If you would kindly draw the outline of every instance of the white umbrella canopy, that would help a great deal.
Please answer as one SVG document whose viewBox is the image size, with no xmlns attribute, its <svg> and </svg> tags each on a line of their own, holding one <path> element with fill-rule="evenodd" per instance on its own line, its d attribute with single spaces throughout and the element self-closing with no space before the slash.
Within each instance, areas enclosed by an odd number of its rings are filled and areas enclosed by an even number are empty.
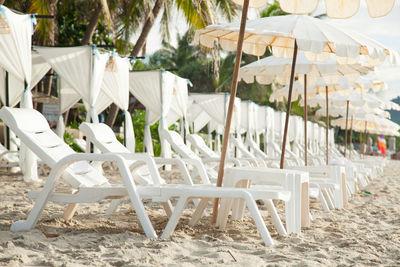
<svg viewBox="0 0 400 267">
<path fill-rule="evenodd" d="M 293 15 L 287 15 L 248 20 L 244 38 L 243 47 L 244 52 L 252 55 L 261 56 L 265 54 L 267 46 L 271 46 L 274 55 L 280 57 L 292 57 L 294 45 L 294 40 L 296 40 L 299 50 L 306 52 L 306 56 L 314 61 L 317 59 L 329 60 L 329 53 L 335 53 L 338 57 L 347 58 L 357 58 L 361 55 L 367 55 L 374 59 L 383 60 L 392 52 L 384 46 L 368 38 L 357 34 L 356 37 L 324 21 L 309 16 Z M 209 48 L 214 47 L 215 41 L 219 41 L 219 43 L 224 50 L 231 51 L 235 50 L 238 39 L 240 24 L 235 22 L 233 23 L 210 25 L 203 29 L 196 31 L 195 38 L 195 43 L 200 44 Z"/>
<path fill-rule="evenodd" d="M 356 109 L 351 109 L 349 108 L 348 112 L 348 116 L 361 116 L 365 114 L 370 114 L 386 118 L 390 118 L 390 113 L 386 111 L 379 108 L 370 108 L 366 105 L 363 106 Z M 337 117 L 341 116 L 345 117 L 346 115 L 346 109 L 334 107 L 329 109 L 329 115 L 333 117 Z M 326 110 L 322 108 L 316 111 L 316 116 L 322 117 L 321 116 L 326 116 Z"/>
<path fill-rule="evenodd" d="M 261 8 L 265 6 L 268 2 L 268 0 L 250 0 L 249 3 L 249 8 Z M 232 0 L 233 3 L 243 6 L 244 4 L 244 0 Z"/>
<path fill-rule="evenodd" d="M 338 108 L 346 108 L 346 102 L 349 101 L 349 109 L 357 109 L 361 107 L 366 106 L 373 109 L 373 108 L 390 109 L 398 110 L 399 105 L 391 101 L 382 100 L 374 94 L 358 94 L 355 90 L 349 95 L 342 95 L 338 92 L 335 92 L 333 95 L 329 96 L 329 101 L 328 103 L 329 107 Z M 326 107 L 326 100 L 324 96 L 319 94 L 313 98 L 308 100 L 307 105 L 314 107 L 318 106 L 322 107 Z M 304 104 L 304 100 L 300 100 L 300 105 Z"/>
<path fill-rule="evenodd" d="M 324 0 L 327 15 L 332 18 L 349 18 L 353 16 L 358 12 L 360 5 L 360 0 Z M 307 14 L 311 13 L 316 10 L 320 0 L 279 0 L 280 4 L 282 10 L 288 13 L 299 14 Z M 366 0 L 369 15 L 374 18 L 386 16 L 392 9 L 395 3 L 395 0 Z"/>
<path fill-rule="evenodd" d="M 352 119 L 352 128 L 354 131 L 361 132 L 365 131 L 369 133 L 381 134 L 396 133 L 400 129 L 399 125 L 387 119 L 379 117 L 375 115 L 361 115 L 359 116 L 354 116 Z M 346 125 L 346 121 L 345 118 L 340 118 L 331 121 L 332 126 L 340 127 L 341 129 L 345 129 Z"/>
<path fill-rule="evenodd" d="M 308 59 L 303 52 L 299 51 L 297 56 L 295 73 L 300 83 L 304 83 L 303 76 L 307 74 L 307 85 L 310 86 L 317 84 L 318 78 L 322 77 L 324 81 L 324 84 L 337 84 L 345 76 L 348 82 L 353 82 L 360 77 L 361 74 L 372 70 L 372 68 L 366 67 L 359 64 L 338 64 L 334 56 L 330 55 L 329 59 L 324 62 L 313 62 Z M 240 70 L 239 78 L 248 83 L 253 83 L 255 79 L 259 84 L 270 84 L 276 80 L 279 84 L 288 85 L 290 80 L 292 59 L 280 58 L 270 56 L 244 66 Z"/>
<path fill-rule="evenodd" d="M 365 131 L 366 128 L 368 132 L 375 131 L 379 130 L 379 122 L 381 118 L 375 115 L 371 114 L 363 114 L 365 115 L 354 116 L 352 119 L 353 126 L 353 130 L 356 131 L 360 132 Z M 335 127 L 341 127 L 339 128 L 344 129 L 346 128 L 345 123 L 346 123 L 345 118 L 340 118 L 331 121 L 331 125 Z"/>
</svg>

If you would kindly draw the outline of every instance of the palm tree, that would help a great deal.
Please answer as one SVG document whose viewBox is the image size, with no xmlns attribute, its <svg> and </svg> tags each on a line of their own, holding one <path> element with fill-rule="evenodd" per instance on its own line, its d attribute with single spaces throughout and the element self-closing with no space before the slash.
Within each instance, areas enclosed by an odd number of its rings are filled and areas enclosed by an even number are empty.
<svg viewBox="0 0 400 267">
<path fill-rule="evenodd" d="M 129 56 L 135 57 L 139 55 L 145 45 L 149 33 L 161 11 L 163 7 L 162 25 L 164 36 L 167 40 L 169 36 L 169 20 L 172 6 L 174 6 L 183 12 L 186 21 L 192 30 L 203 28 L 207 25 L 215 22 L 215 16 L 213 12 L 215 10 L 228 20 L 231 20 L 236 14 L 236 8 L 230 0 L 216 0 L 212 6 L 209 1 L 195 0 L 155 0 L 153 7 L 149 11 L 143 23 L 143 26 L 140 34 Z M 112 105 L 111 109 L 108 115 L 106 123 L 111 126 L 114 124 L 118 109 L 115 105 Z M 131 28 L 124 28 L 125 36 L 126 37 L 130 38 L 132 33 L 126 30 Z M 140 1 L 133 1 L 136 2 L 149 2 L 145 0 Z M 214 67 L 214 70 L 218 71 L 219 67 Z M 215 53 L 214 57 L 218 57 L 218 53 Z"/>
</svg>

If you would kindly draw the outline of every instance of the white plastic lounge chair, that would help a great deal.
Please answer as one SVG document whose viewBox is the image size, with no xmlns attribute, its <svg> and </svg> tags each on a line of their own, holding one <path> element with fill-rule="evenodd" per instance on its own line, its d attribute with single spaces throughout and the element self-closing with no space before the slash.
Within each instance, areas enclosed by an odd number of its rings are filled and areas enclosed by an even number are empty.
<svg viewBox="0 0 400 267">
<path fill-rule="evenodd" d="M 74 138 L 73 140 L 82 151 L 86 152 L 86 141 L 84 139 L 78 138 Z"/>
<path fill-rule="evenodd" d="M 86 122 L 81 124 L 79 128 L 90 142 L 91 142 L 104 153 L 130 153 L 128 149 L 117 140 L 111 128 L 104 124 L 100 123 L 96 124 Z M 191 164 L 194 162 L 199 163 L 195 165 L 201 167 L 201 163 L 195 159 L 178 159 L 180 158 L 170 159 L 154 158 L 155 162 L 164 164 L 167 163 L 177 164 L 179 166 L 184 178 L 184 182 L 193 185 L 193 183 L 184 164 L 187 163 Z M 229 187 L 233 187 L 243 179 L 243 177 L 249 177 L 242 172 L 246 170 L 248 175 L 248 169 L 241 168 L 233 168 L 233 170 L 237 171 L 241 169 L 241 179 L 236 175 L 226 175 L 226 180 L 230 181 Z M 273 204 L 270 200 L 266 200 L 265 205 L 267 209 L 273 217 L 275 226 L 279 229 L 282 225 Z M 204 174 L 202 180 L 203 184 L 211 184 L 206 174 Z M 278 179 L 277 176 L 281 177 L 282 182 L 285 180 L 285 176 L 280 173 L 280 176 L 275 174 L 275 179 Z M 191 225 L 195 224 L 200 217 L 192 219 Z M 295 223 L 296 223 L 291 215 L 286 216 Z M 294 208 L 292 211 L 289 206 L 288 210 L 294 213 Z M 283 185 L 285 183 L 280 182 L 279 185 Z M 282 234 L 286 231 L 278 231 Z M 265 176 L 265 171 L 261 174 Z M 182 148 L 186 150 L 186 146 Z M 133 174 L 133 178 L 137 175 Z M 295 205 L 287 205 L 293 207 Z M 256 175 L 260 175 L 257 172 Z"/>
<path fill-rule="evenodd" d="M 199 152 L 200 156 L 203 160 L 203 162 L 208 160 L 207 159 L 215 159 L 219 161 L 220 157 L 220 155 L 219 155 L 208 146 L 207 145 L 202 137 L 196 134 L 189 134 L 186 136 L 186 140 L 192 145 L 192 149 Z M 251 166 L 250 162 L 254 160 L 250 159 L 240 158 L 228 158 L 227 161 L 230 162 L 234 163 L 235 166 Z"/>
<path fill-rule="evenodd" d="M 129 196 L 143 228 L 148 237 L 157 238 L 156 234 L 145 212 L 141 198 L 148 198 L 158 202 L 165 202 L 174 197 L 179 199 L 161 237 L 166 238 L 172 233 L 189 198 L 205 199 L 220 198 L 240 198 L 245 200 L 262 238 L 266 245 L 273 245 L 272 240 L 256 205 L 255 199 L 281 199 L 286 201 L 290 199 L 290 193 L 281 191 L 266 191 L 235 188 L 215 188 L 186 185 L 165 185 L 157 184 L 146 186 L 136 186 L 130 173 L 125 159 L 132 160 L 145 161 L 155 182 L 161 180 L 153 160 L 147 155 L 123 154 L 94 154 L 76 153 L 57 136 L 49 127 L 44 117 L 38 112 L 32 109 L 16 109 L 4 107 L 0 110 L 0 117 L 21 139 L 24 143 L 50 166 L 52 170 L 43 189 L 38 195 L 35 205 L 26 220 L 14 222 L 10 230 L 15 231 L 28 230 L 34 227 L 48 200 L 74 204 L 85 202 L 90 203 L 110 197 L 118 197 Z M 123 181 L 123 185 L 113 185 L 86 161 L 88 160 L 99 161 L 112 161 L 117 164 Z M 58 180 L 61 176 L 72 185 L 73 184 L 78 190 L 75 194 L 55 193 L 54 188 Z M 73 205 L 70 214 L 75 210 Z"/>
<path fill-rule="evenodd" d="M 264 160 L 264 159 L 259 158 L 252 154 L 242 142 L 232 134 L 231 134 L 229 138 L 230 142 L 234 145 L 245 158 L 251 158 L 257 167 L 267 167 L 267 163 Z"/>
<path fill-rule="evenodd" d="M 10 151 L 5 147 L 1 144 L 0 145 L 0 167 L 5 168 L 19 167 L 19 160 L 18 151 Z"/>
<path fill-rule="evenodd" d="M 284 189 L 289 190 L 294 197 L 291 200 L 292 203 L 286 203 L 285 212 L 286 210 L 287 228 L 288 233 L 295 232 L 299 233 L 301 230 L 301 222 L 302 218 L 307 217 L 304 221 L 304 226 L 308 225 L 309 214 L 305 215 L 298 214 L 293 216 L 292 212 L 296 210 L 300 212 L 302 204 L 308 208 L 308 199 L 306 204 L 302 199 L 303 194 L 300 192 L 304 191 L 308 198 L 309 194 L 308 185 L 309 180 L 308 173 L 290 170 L 281 170 L 262 167 L 243 167 L 239 168 L 235 167 L 225 169 L 224 181 L 227 181 L 230 185 L 237 184 L 240 180 L 242 186 L 246 186 L 259 184 L 268 186 L 277 185 Z M 161 129 L 160 134 L 172 147 L 179 155 L 183 160 L 187 160 L 198 168 L 197 170 L 203 181 L 209 179 L 207 175 L 206 169 L 200 158 L 184 143 L 182 138 L 177 132 Z M 233 208 L 233 219 L 240 219 L 244 213 L 240 212 L 244 209 L 243 202 L 237 207 Z M 300 184 L 307 184 L 307 189 L 305 192 L 305 188 L 301 188 Z M 234 179 L 234 184 L 229 180 Z M 232 176 L 227 175 L 229 172 Z"/>
</svg>

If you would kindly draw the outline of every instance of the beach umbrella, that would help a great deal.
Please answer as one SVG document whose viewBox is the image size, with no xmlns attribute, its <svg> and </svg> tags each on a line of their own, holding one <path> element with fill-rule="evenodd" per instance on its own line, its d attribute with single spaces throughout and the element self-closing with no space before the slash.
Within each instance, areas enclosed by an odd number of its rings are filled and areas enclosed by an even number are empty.
<svg viewBox="0 0 400 267">
<path fill-rule="evenodd" d="M 327 15 L 332 18 L 349 18 L 353 16 L 358 12 L 360 5 L 360 0 L 324 0 Z M 299 14 L 308 14 L 314 12 L 318 6 L 320 0 L 279 0 L 280 6 L 282 10 L 288 13 Z M 365 0 L 368 8 L 368 12 L 370 16 L 374 18 L 386 16 L 392 9 L 395 3 L 395 0 Z"/>
<path fill-rule="evenodd" d="M 347 145 L 347 131 L 348 129 L 347 124 L 348 120 L 349 112 L 354 110 L 359 109 L 365 113 L 371 113 L 372 109 L 383 108 L 382 103 L 378 102 L 381 101 L 372 94 L 358 94 L 357 91 L 353 91 L 350 95 L 344 96 L 340 95 L 337 91 L 333 96 L 330 97 L 328 102 L 326 97 L 318 96 L 310 100 L 309 100 L 308 104 L 313 107 L 319 106 L 326 109 L 326 113 L 324 114 L 326 117 L 326 121 L 327 127 L 329 124 L 329 115 L 333 115 L 328 111 L 328 108 L 334 108 L 336 112 L 337 108 L 338 109 L 344 111 L 340 114 L 345 114 L 346 125 L 345 130 L 345 148 Z M 318 115 L 322 115 L 323 110 L 318 110 Z M 346 149 L 344 155 L 346 157 Z M 333 114 L 336 116 L 337 112 Z M 364 107 L 364 109 L 360 108 Z"/>
<path fill-rule="evenodd" d="M 379 108 L 370 108 L 366 105 L 355 109 L 346 109 L 338 108 L 334 107 L 334 108 L 331 107 L 329 111 L 330 116 L 334 117 L 338 117 L 341 116 L 345 118 L 345 117 L 352 116 L 360 116 L 366 114 L 372 114 L 381 117 L 386 118 L 390 118 L 390 113 L 386 111 Z M 325 109 L 321 108 L 316 111 L 316 116 L 325 116 Z"/>
<path fill-rule="evenodd" d="M 328 60 L 323 62 L 313 62 L 308 60 L 304 52 L 300 51 L 297 56 L 295 75 L 299 81 L 294 90 L 296 94 L 291 98 L 295 100 L 302 94 L 307 102 L 307 95 L 308 85 L 314 91 L 314 85 L 322 84 L 337 84 L 344 80 L 347 82 L 352 82 L 359 78 L 361 74 L 373 69 L 366 67 L 357 64 L 339 64 L 332 54 Z M 290 84 L 291 60 L 284 58 L 279 58 L 272 56 L 262 59 L 242 67 L 240 71 L 239 78 L 247 83 L 251 83 L 255 80 L 261 84 L 269 84 L 275 81 L 281 84 Z M 272 95 L 272 101 L 276 96 L 276 99 L 283 100 L 283 96 L 289 95 L 290 88 L 286 87 L 279 91 L 279 95 Z M 304 127 L 305 155 L 305 165 L 307 165 L 307 127 Z M 307 105 L 304 105 L 304 120 L 307 121 Z M 301 93 L 300 87 L 304 87 L 303 93 Z"/>
<path fill-rule="evenodd" d="M 291 79 L 289 85 L 292 89 L 294 78 L 294 73 L 298 49 L 299 50 L 305 51 L 307 58 L 314 60 L 321 59 L 327 60 L 329 57 L 329 53 L 336 53 L 337 59 L 342 62 L 352 58 L 358 59 L 359 55 L 367 55 L 368 61 L 372 60 L 380 62 L 392 53 L 384 46 L 366 37 L 356 34 L 350 34 L 318 19 L 306 16 L 289 15 L 264 18 L 248 21 L 243 46 L 243 51 L 250 54 L 261 56 L 265 53 L 267 46 L 272 46 L 272 54 L 284 57 L 292 57 Z M 201 30 L 196 31 L 195 38 L 195 42 L 210 48 L 214 47 L 216 41 L 218 41 L 222 48 L 229 51 L 233 51 L 239 42 L 239 23 L 229 23 L 225 24 L 211 25 Z M 281 161 L 281 168 L 283 168 L 288 122 L 290 111 L 291 90 L 289 90 L 287 114 L 285 130 L 283 138 Z M 221 159 L 220 170 L 223 176 L 223 166 L 224 157 Z"/>
</svg>

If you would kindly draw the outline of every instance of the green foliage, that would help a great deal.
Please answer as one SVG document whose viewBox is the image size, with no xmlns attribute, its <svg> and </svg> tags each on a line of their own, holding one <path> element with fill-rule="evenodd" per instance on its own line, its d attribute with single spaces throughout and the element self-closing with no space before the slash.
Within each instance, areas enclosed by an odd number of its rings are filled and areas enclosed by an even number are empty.
<svg viewBox="0 0 400 267">
<path fill-rule="evenodd" d="M 80 123 L 79 123 L 75 120 L 73 121 L 67 126 L 73 129 L 79 129 L 79 127 Z"/>
<path fill-rule="evenodd" d="M 85 33 L 91 13 L 97 5 L 90 1 L 59 0 L 58 5 L 58 10 L 56 18 L 58 27 L 58 46 L 75 46 L 80 45 Z M 113 45 L 113 38 L 105 23 L 104 24 L 100 19 L 91 41 L 91 43 L 98 45 Z"/>
<path fill-rule="evenodd" d="M 178 36 L 178 44 L 177 49 L 167 43 L 163 43 L 164 48 L 154 53 L 149 59 L 148 69 L 158 69 L 163 68 L 171 71 L 182 77 L 188 78 L 192 83 L 194 87 L 189 89 L 193 92 L 215 92 L 213 77 L 211 70 L 211 61 L 204 52 L 202 52 L 200 48 L 192 45 L 193 39 L 192 35 L 189 30 L 182 36 Z"/>
<path fill-rule="evenodd" d="M 69 145 L 74 151 L 79 152 L 83 152 L 81 148 L 74 142 L 74 138 L 73 138 L 72 134 L 71 134 L 67 132 L 65 132 L 64 135 L 64 139 L 65 143 Z"/>
<path fill-rule="evenodd" d="M 278 1 L 274 1 L 273 3 L 268 5 L 266 8 L 261 11 L 260 16 L 261 17 L 266 17 L 277 16 L 286 15 L 289 13 L 286 13 L 280 9 L 280 5 Z"/>
<path fill-rule="evenodd" d="M 136 152 L 143 152 L 143 148 L 145 120 L 145 111 L 141 110 L 136 110 L 135 114 L 132 115 L 132 120 L 134 129 L 136 146 L 135 149 Z M 160 156 L 161 152 L 161 145 L 158 131 L 158 127 L 159 123 L 158 122 L 150 126 L 150 130 L 152 138 L 154 154 L 156 156 Z"/>
</svg>

